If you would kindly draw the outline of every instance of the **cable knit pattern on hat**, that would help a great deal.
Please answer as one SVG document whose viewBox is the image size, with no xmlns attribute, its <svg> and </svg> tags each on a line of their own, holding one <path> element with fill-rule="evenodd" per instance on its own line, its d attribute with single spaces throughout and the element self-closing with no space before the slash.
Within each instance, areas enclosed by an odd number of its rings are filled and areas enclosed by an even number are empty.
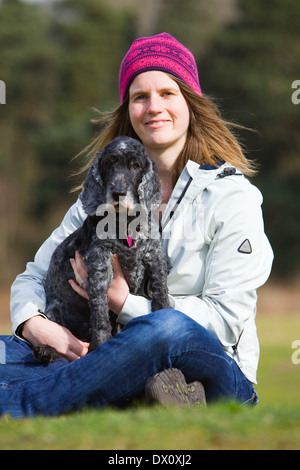
<svg viewBox="0 0 300 470">
<path fill-rule="evenodd" d="M 202 96 L 199 80 L 197 66 L 193 54 L 184 46 L 168 33 L 162 33 L 154 36 L 140 38 L 134 41 L 132 45 L 122 61 L 120 69 L 119 80 L 121 103 L 123 101 L 131 83 L 135 77 L 139 74 L 147 71 L 156 70 L 170 73 L 183 81 L 193 90 Z"/>
</svg>

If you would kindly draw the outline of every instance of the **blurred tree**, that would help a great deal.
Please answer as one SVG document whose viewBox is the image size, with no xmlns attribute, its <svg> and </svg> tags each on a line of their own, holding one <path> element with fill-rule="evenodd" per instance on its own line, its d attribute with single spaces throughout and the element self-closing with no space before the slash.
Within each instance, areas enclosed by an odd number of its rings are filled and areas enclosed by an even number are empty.
<svg viewBox="0 0 300 470">
<path fill-rule="evenodd" d="M 264 207 L 266 229 L 275 250 L 276 259 L 275 272 L 283 276 L 296 271 L 300 253 L 298 235 L 300 231 L 299 202 L 299 106 L 292 103 L 292 82 L 300 78 L 299 36 L 300 4 L 297 0 L 266 0 L 262 2 L 258 0 L 185 0 L 156 0 L 150 3 L 142 0 L 62 0 L 51 3 L 30 4 L 17 0 L 3 0 L 0 4 L 0 79 L 6 83 L 6 104 L 0 106 L 0 262 L 8 269 L 0 272 L 0 280 L 9 282 L 32 256 L 41 242 L 58 223 L 76 196 L 67 194 L 73 183 L 68 177 L 76 165 L 71 160 L 90 140 L 94 132 L 88 121 L 92 118 L 91 106 L 102 110 L 111 109 L 118 105 L 118 74 L 120 62 L 131 43 L 139 35 L 150 35 L 165 31 L 175 36 L 194 52 L 199 66 L 200 83 L 205 93 L 216 96 L 227 118 L 258 129 L 261 135 L 242 133 L 246 145 L 262 166 L 260 174 L 254 181 L 262 190 L 265 198 Z"/>
<path fill-rule="evenodd" d="M 275 250 L 274 274 L 287 276 L 299 273 L 300 245 L 300 211 L 299 207 L 300 193 L 299 179 L 300 171 L 300 134 L 300 107 L 292 103 L 292 82 L 300 77 L 300 3 L 296 0 L 288 0 L 284 3 L 279 0 L 239 0 L 239 20 L 224 30 L 215 38 L 200 65 L 201 74 L 200 79 L 204 91 L 210 95 L 217 96 L 225 117 L 258 130 L 260 134 L 242 133 L 245 145 L 250 151 L 250 156 L 256 159 L 260 166 L 260 172 L 253 182 L 262 190 L 264 197 L 264 213 L 267 233 Z"/>
<path fill-rule="evenodd" d="M 120 63 L 124 53 L 124 41 L 126 49 L 128 36 L 130 41 L 134 22 L 132 13 L 126 9 L 115 9 L 105 1 L 93 0 L 63 0 L 56 4 L 54 11 L 56 16 L 56 35 L 64 52 L 64 72 L 61 91 L 65 101 L 69 103 L 68 112 L 72 117 L 74 112 L 82 113 L 89 106 L 101 105 L 101 107 L 110 106 L 118 99 L 118 75 Z"/>
<path fill-rule="evenodd" d="M 37 196 L 35 192 L 35 185 L 38 177 L 39 167 L 34 148 L 32 144 L 32 138 L 39 128 L 50 126 L 55 114 L 55 96 L 57 89 L 57 76 L 59 72 L 59 50 L 49 41 L 50 25 L 50 19 L 41 13 L 39 9 L 16 0 L 4 0 L 1 5 L 0 12 L 0 51 L 1 77 L 7 85 L 7 104 L 0 109 L 0 133 L 1 205 L 1 245 L 2 249 L 1 264 L 6 266 L 6 272 L 1 271 L 0 276 L 9 282 L 15 261 L 20 259 L 20 255 L 25 247 L 25 256 L 28 242 L 34 232 L 32 221 L 28 217 L 28 209 Z"/>
<path fill-rule="evenodd" d="M 152 34 L 158 33 L 165 31 L 175 36 L 178 40 L 182 42 L 192 51 L 194 55 L 200 58 L 206 54 L 206 51 L 215 35 L 221 32 L 228 22 L 232 23 L 237 20 L 236 0 L 210 0 L 209 2 L 202 0 L 186 0 L 183 2 L 180 0 L 155 0 L 160 3 L 159 14 L 157 19 L 155 28 L 153 29 Z M 199 71 L 201 74 L 201 65 Z"/>
<path fill-rule="evenodd" d="M 0 240 L 0 261 L 7 265 L 7 273 L 0 272 L 0 280 L 11 281 L 11 276 L 24 267 L 24 263 L 32 257 L 38 246 L 58 222 L 76 196 L 67 194 L 74 183 L 69 177 L 75 166 L 71 160 L 89 141 L 94 131 L 88 122 L 92 116 L 91 107 L 109 108 L 118 101 L 118 73 L 120 61 L 126 47 L 126 38 L 131 41 L 133 16 L 128 9 L 120 8 L 116 13 L 106 2 L 97 0 L 64 0 L 53 4 L 51 8 L 44 9 L 44 4 L 28 4 L 18 0 L 3 0 L 0 6 L 0 79 L 7 84 L 7 104 L 0 107 L 0 188 L 1 194 L 0 215 L 1 219 Z"/>
</svg>

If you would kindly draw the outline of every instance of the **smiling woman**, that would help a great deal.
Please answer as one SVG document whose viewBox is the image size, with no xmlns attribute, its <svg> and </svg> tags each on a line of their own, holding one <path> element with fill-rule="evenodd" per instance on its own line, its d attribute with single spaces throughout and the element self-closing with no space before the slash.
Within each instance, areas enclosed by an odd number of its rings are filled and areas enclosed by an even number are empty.
<svg viewBox="0 0 300 470">
<path fill-rule="evenodd" d="M 159 71 L 149 71 L 138 75 L 133 81 L 129 89 L 129 116 L 134 130 L 143 143 L 148 153 L 160 168 L 160 170 L 163 164 L 166 171 L 170 171 L 173 167 L 180 152 L 182 151 L 186 141 L 190 122 L 190 115 L 188 106 L 177 83 L 166 73 Z"/>
<path fill-rule="evenodd" d="M 206 402 L 202 392 L 204 387 L 207 402 L 228 398 L 253 405 L 257 400 L 254 388 L 259 354 L 259 347 L 255 324 L 256 304 L 256 289 L 266 282 L 271 270 L 273 254 L 264 230 L 261 208 L 262 198 L 260 192 L 243 176 L 253 174 L 253 166 L 244 155 L 241 147 L 217 108 L 208 97 L 203 96 L 199 82 L 196 62 L 191 52 L 171 35 L 163 33 L 134 41 L 121 64 L 119 78 L 121 105 L 114 111 L 104 115 L 96 122 L 102 126 L 100 133 L 83 152 L 89 159 L 86 169 L 94 164 L 95 154 L 116 137 L 127 136 L 140 140 L 156 164 L 163 194 L 164 210 L 161 219 L 161 244 L 170 268 L 167 278 L 170 308 L 152 312 L 152 300 L 145 281 L 143 291 L 137 295 L 130 292 L 121 268 L 114 269 L 114 276 L 107 293 L 109 305 L 123 328 L 120 333 L 88 354 L 84 345 L 59 325 L 41 316 L 45 306 L 44 282 L 52 253 L 60 242 L 84 224 L 86 215 L 80 200 L 71 207 L 60 226 L 40 248 L 33 263 L 28 263 L 26 271 L 18 276 L 12 287 L 12 318 L 14 331 L 32 344 L 43 342 L 57 348 L 61 357 L 73 362 L 57 361 L 47 368 L 32 366 L 31 347 L 17 339 L 4 338 L 7 358 L 15 367 L 3 369 L 7 389 L 0 391 L 0 413 L 10 412 L 16 416 L 38 414 L 57 414 L 86 405 L 102 407 L 111 404 L 124 404 L 144 391 L 150 402 L 175 403 L 179 406 L 191 405 L 197 401 Z M 84 261 L 80 255 L 74 258 L 73 269 L 79 273 L 77 288 L 89 281 L 84 272 Z M 195 233 L 192 243 L 180 233 Z"/>
</svg>

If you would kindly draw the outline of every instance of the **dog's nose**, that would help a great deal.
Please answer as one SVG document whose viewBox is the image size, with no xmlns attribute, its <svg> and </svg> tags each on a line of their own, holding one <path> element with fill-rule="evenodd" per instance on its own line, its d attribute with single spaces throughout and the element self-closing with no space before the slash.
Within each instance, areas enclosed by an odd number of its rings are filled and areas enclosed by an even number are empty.
<svg viewBox="0 0 300 470">
<path fill-rule="evenodd" d="M 115 202 L 119 201 L 120 196 L 121 197 L 125 197 L 127 193 L 128 192 L 124 189 L 116 189 L 112 191 L 112 196 Z"/>
</svg>

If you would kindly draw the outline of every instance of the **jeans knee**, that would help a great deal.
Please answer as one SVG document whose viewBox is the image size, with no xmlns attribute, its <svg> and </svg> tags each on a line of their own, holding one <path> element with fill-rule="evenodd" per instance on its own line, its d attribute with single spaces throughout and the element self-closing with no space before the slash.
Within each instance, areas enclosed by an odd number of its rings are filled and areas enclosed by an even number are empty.
<svg viewBox="0 0 300 470">
<path fill-rule="evenodd" d="M 191 335 L 194 329 L 199 325 L 183 313 L 173 309 L 164 309 L 156 311 L 144 316 L 139 317 L 131 321 L 133 327 L 133 322 L 140 328 L 144 328 L 144 337 L 148 339 L 154 347 L 159 344 L 160 346 L 165 345 L 173 345 L 178 342 L 182 344 L 191 339 Z"/>
</svg>

